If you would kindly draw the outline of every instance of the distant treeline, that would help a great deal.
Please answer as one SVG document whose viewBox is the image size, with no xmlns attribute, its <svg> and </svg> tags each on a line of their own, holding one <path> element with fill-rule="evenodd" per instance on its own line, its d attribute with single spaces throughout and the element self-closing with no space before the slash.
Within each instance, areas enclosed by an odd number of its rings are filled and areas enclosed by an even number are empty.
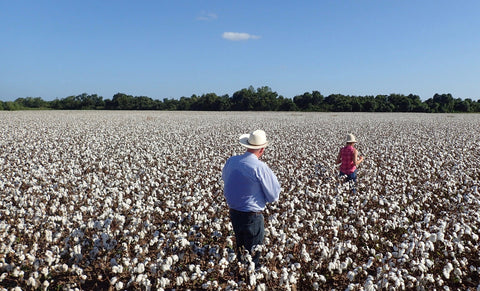
<svg viewBox="0 0 480 291">
<path fill-rule="evenodd" d="M 157 100 L 144 96 L 133 96 L 121 93 L 115 94 L 112 99 L 104 99 L 96 94 L 90 95 L 85 93 L 80 95 L 68 97 L 51 101 L 45 101 L 40 97 L 33 97 L 19 98 L 14 101 L 0 102 L 0 110 L 50 109 L 65 110 L 183 110 L 210 111 L 307 111 L 330 112 L 415 112 L 438 113 L 457 113 L 480 112 L 480 102 L 467 99 L 453 98 L 451 94 L 437 94 L 423 102 L 419 96 L 411 94 L 407 96 L 400 94 L 369 96 L 349 96 L 338 94 L 324 96 L 318 91 L 309 92 L 290 98 L 285 98 L 273 91 L 267 86 L 255 89 L 251 86 L 234 93 L 231 97 L 228 95 L 218 96 L 214 93 L 204 94 L 200 96 L 194 95 L 177 99 L 169 99 Z"/>
</svg>

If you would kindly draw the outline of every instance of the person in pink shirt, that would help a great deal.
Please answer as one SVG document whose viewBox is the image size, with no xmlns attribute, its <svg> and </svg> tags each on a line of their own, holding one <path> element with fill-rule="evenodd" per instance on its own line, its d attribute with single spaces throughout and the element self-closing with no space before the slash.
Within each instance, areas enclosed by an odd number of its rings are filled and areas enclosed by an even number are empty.
<svg viewBox="0 0 480 291">
<path fill-rule="evenodd" d="M 345 181 L 353 181 L 352 193 L 356 193 L 355 187 L 357 175 L 356 174 L 357 167 L 364 159 L 364 157 L 358 155 L 358 150 L 353 147 L 357 142 L 355 136 L 352 134 L 348 134 L 347 137 L 346 145 L 340 149 L 339 153 L 337 157 L 336 163 L 340 165 L 340 177 L 346 176 Z"/>
</svg>

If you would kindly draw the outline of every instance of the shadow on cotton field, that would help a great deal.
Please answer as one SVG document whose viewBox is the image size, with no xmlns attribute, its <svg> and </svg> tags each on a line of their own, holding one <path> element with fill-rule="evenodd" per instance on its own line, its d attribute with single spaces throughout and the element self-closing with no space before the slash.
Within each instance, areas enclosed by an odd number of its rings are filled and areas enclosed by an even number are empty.
<svg viewBox="0 0 480 291">
<path fill-rule="evenodd" d="M 478 290 L 480 278 L 479 228 L 480 216 L 480 156 L 478 151 L 480 116 L 473 114 L 417 114 L 186 112 L 156 112 L 37 111 L 33 112 L 0 112 L 0 286 L 2 290 L 48 289 L 53 290 L 199 290 L 364 290 L 449 289 Z M 227 157 L 244 152 L 237 140 L 240 135 L 256 129 L 264 129 L 271 143 L 262 158 L 276 174 L 282 186 L 281 199 L 265 208 L 265 244 L 256 251 L 262 252 L 262 267 L 256 271 L 250 263 L 240 264 L 234 252 L 235 239 L 223 194 L 222 169 Z M 359 141 L 357 148 L 366 159 L 359 167 L 356 194 L 337 175 L 336 156 L 348 133 L 354 133 Z"/>
</svg>

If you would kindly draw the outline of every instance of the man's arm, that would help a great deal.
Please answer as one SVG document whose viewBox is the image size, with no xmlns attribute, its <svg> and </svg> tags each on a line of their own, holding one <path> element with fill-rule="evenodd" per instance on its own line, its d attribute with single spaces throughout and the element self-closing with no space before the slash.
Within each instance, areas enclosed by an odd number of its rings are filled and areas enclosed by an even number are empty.
<svg viewBox="0 0 480 291">
<path fill-rule="evenodd" d="M 279 198 L 279 194 L 281 190 L 281 187 L 276 176 L 275 175 L 268 166 L 264 166 L 266 167 L 262 168 L 260 173 L 259 174 L 263 192 L 265 196 L 265 200 L 268 202 L 273 202 L 278 200 Z"/>
</svg>

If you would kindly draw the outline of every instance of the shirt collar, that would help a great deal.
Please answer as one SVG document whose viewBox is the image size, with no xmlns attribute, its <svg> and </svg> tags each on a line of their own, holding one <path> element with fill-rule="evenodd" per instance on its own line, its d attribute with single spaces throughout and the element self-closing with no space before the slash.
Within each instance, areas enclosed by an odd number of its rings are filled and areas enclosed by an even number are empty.
<svg viewBox="0 0 480 291">
<path fill-rule="evenodd" d="M 250 152 L 246 151 L 244 155 L 248 157 L 252 157 L 256 159 L 258 159 L 258 157 L 254 154 Z"/>
</svg>

